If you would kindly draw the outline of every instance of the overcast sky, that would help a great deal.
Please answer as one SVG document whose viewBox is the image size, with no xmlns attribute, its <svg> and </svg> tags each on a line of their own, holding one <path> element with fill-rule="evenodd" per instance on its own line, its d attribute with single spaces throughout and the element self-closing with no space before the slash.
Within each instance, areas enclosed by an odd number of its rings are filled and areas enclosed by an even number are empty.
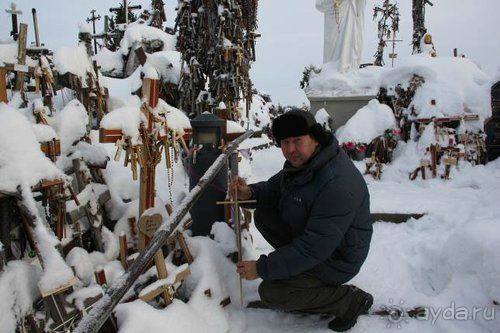
<svg viewBox="0 0 500 333">
<path fill-rule="evenodd" d="M 257 40 L 257 60 L 253 65 L 251 74 L 255 87 L 270 94 L 275 103 L 299 105 L 307 100 L 299 85 L 304 67 L 310 64 L 321 65 L 323 42 L 323 14 L 315 10 L 315 0 L 260 0 L 258 17 L 259 21 L 259 32 L 263 36 Z M 475 61 L 489 74 L 495 73 L 500 66 L 500 0 L 433 0 L 434 7 L 427 7 L 426 23 L 429 32 L 433 34 L 435 46 L 439 56 L 451 56 L 455 47 L 462 53 Z M 78 23 L 84 21 L 93 7 L 103 16 L 109 13 L 109 8 L 117 6 L 119 1 L 87 0 L 21 0 L 16 2 L 18 6 L 24 12 L 19 21 L 29 24 L 28 42 L 35 40 L 32 28 L 31 7 L 37 7 L 41 41 L 53 49 L 63 46 L 77 44 Z M 372 62 L 377 42 L 377 33 L 376 22 L 372 21 L 373 6 L 382 4 L 382 0 L 368 0 L 365 12 L 365 46 L 363 52 L 363 62 Z M 397 47 L 397 52 L 401 58 L 411 53 L 412 20 L 411 15 L 411 0 L 399 0 L 401 14 L 400 33 L 397 37 L 404 40 Z M 8 7 L 11 1 L 0 0 L 0 40 L 8 37 L 11 27 L 10 17 L 2 10 Z M 173 24 L 177 0 L 164 0 L 167 6 L 169 26 Z M 142 4 L 144 8 L 151 2 L 147 0 L 131 0 L 131 4 Z M 98 22 L 98 28 L 102 30 L 103 20 Z"/>
</svg>

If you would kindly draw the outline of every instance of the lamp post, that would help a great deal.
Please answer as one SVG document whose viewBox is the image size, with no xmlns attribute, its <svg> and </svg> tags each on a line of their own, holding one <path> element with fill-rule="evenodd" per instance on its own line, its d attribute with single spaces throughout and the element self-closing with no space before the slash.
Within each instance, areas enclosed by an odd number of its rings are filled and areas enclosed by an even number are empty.
<svg viewBox="0 0 500 333">
<path fill-rule="evenodd" d="M 226 125 L 224 120 L 217 117 L 211 113 L 206 112 L 199 115 L 191 120 L 191 124 L 193 132 L 193 145 L 194 149 L 189 161 L 189 169 L 190 190 L 197 184 L 199 179 L 209 168 L 221 153 L 221 146 L 224 129 Z M 226 195 L 227 189 L 227 166 L 224 166 L 218 173 L 212 182 L 190 211 L 193 223 L 191 228 L 194 236 L 202 235 L 205 236 L 210 234 L 212 224 L 217 221 L 225 221 L 224 207 L 215 203 L 218 201 L 223 201 Z"/>
</svg>

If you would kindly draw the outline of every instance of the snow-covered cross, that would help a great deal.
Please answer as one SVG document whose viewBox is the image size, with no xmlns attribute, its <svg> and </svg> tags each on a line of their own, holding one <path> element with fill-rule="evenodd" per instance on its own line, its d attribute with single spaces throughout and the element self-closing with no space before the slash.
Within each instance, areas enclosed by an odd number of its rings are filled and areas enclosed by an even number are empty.
<svg viewBox="0 0 500 333">
<path fill-rule="evenodd" d="M 162 215 L 150 213 L 155 209 L 155 187 L 156 167 L 162 159 L 162 149 L 164 150 L 167 161 L 170 157 L 170 146 L 175 144 L 169 141 L 169 130 L 154 111 L 159 102 L 159 81 L 157 73 L 149 73 L 147 77 L 143 79 L 142 88 L 142 100 L 141 113 L 145 116 L 145 121 L 140 123 L 139 130 L 140 144 L 133 144 L 132 138 L 123 133 L 121 129 L 100 129 L 100 141 L 109 143 L 114 141 L 118 148 L 115 160 L 119 159 L 122 150 L 126 150 L 125 167 L 130 161 L 134 179 L 137 179 L 137 163 L 140 169 L 139 222 L 138 220 L 139 237 L 138 250 L 143 251 L 156 231 L 163 222 Z M 171 303 L 173 295 L 172 291 L 174 281 L 182 281 L 190 272 L 185 270 L 176 273 L 175 278 L 170 283 L 165 282 L 169 274 L 166 267 L 162 250 L 156 252 L 154 259 L 158 274 L 158 279 L 166 283 L 149 291 L 141 298 L 146 302 L 161 294 L 166 305 Z M 175 135 L 172 131 L 170 140 L 176 140 Z"/>
<path fill-rule="evenodd" d="M 22 11 L 18 10 L 16 5 L 13 1 L 10 6 L 10 9 L 6 9 L 5 12 L 9 14 L 11 14 L 12 23 L 12 27 L 11 36 L 13 36 L 13 40 L 17 40 L 18 36 L 18 30 L 17 15 L 21 15 L 22 13 Z"/>
</svg>

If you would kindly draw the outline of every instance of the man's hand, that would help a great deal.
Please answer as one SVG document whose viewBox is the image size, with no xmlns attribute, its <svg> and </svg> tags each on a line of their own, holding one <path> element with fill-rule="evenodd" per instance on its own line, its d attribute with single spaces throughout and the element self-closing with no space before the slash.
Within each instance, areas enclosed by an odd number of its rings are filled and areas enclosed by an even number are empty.
<svg viewBox="0 0 500 333">
<path fill-rule="evenodd" d="M 251 199 L 252 195 L 252 192 L 250 188 L 244 179 L 240 177 L 236 177 L 230 184 L 230 188 L 233 194 L 236 190 L 237 191 L 238 199 L 241 200 L 247 200 Z"/>
<path fill-rule="evenodd" d="M 257 268 L 256 261 L 252 260 L 253 261 L 241 261 L 237 263 L 237 271 L 240 275 L 243 278 L 247 280 L 253 280 L 258 278 L 259 276 L 257 272 Z"/>
</svg>

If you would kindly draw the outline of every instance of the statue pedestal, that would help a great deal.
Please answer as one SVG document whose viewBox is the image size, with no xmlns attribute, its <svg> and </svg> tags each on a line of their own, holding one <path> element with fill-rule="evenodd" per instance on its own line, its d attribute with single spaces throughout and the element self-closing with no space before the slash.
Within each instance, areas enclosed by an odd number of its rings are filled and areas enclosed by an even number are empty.
<svg viewBox="0 0 500 333">
<path fill-rule="evenodd" d="M 364 96 L 354 96 L 336 97 L 308 96 L 311 106 L 311 112 L 315 115 L 318 110 L 324 108 L 333 120 L 333 126 L 332 130 L 335 130 L 344 125 L 358 110 L 367 105 L 370 100 L 377 97 L 374 95 L 366 95 Z"/>
</svg>

